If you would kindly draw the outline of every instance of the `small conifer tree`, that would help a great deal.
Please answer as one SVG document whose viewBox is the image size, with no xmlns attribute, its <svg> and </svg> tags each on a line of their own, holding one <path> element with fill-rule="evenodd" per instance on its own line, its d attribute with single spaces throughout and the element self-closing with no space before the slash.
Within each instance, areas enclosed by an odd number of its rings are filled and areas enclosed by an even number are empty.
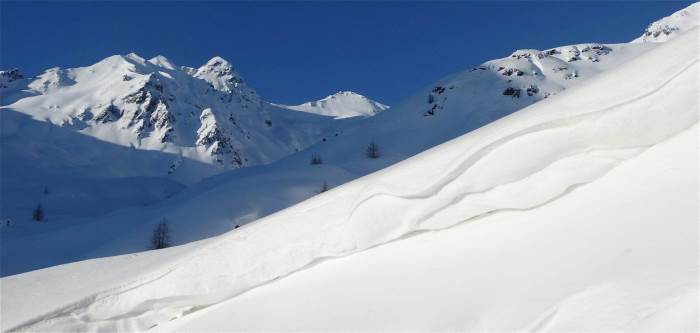
<svg viewBox="0 0 700 333">
<path fill-rule="evenodd" d="M 368 158 L 375 159 L 380 157 L 380 153 L 379 146 L 373 141 L 371 141 L 368 146 L 366 150 L 366 155 Z"/>
<path fill-rule="evenodd" d="M 170 233 L 167 219 L 162 219 L 153 231 L 151 239 L 151 249 L 161 249 L 166 248 L 170 246 Z"/>
<path fill-rule="evenodd" d="M 35 209 L 33 211 L 32 215 L 32 219 L 35 221 L 40 222 L 44 221 L 45 217 L 45 212 L 40 202 Z"/>
</svg>

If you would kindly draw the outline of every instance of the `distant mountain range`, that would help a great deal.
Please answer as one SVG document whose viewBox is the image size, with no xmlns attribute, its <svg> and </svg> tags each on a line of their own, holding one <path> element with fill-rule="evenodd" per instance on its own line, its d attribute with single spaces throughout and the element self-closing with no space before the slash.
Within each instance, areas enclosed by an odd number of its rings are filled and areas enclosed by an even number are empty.
<svg viewBox="0 0 700 333">
<path fill-rule="evenodd" d="M 132 148 L 167 152 L 173 154 L 172 164 L 151 172 L 145 171 L 140 175 L 172 175 L 176 179 L 200 178 L 204 175 L 180 175 L 180 161 L 188 159 L 214 165 L 223 170 L 268 163 L 320 141 L 323 135 L 337 131 L 345 122 L 333 121 L 337 118 L 373 115 L 389 107 L 356 94 L 349 92 L 333 95 L 332 101 L 311 102 L 302 105 L 319 105 L 318 109 L 289 108 L 263 101 L 245 82 L 229 62 L 220 57 L 215 57 L 199 68 L 177 66 L 162 55 L 146 60 L 135 54 L 111 56 L 91 66 L 70 69 L 52 68 L 35 78 L 24 78 L 18 70 L 0 71 L 0 88 L 3 94 L 3 107 L 29 115 L 34 118 L 109 142 Z M 304 110 L 305 114 L 289 110 Z"/>
</svg>

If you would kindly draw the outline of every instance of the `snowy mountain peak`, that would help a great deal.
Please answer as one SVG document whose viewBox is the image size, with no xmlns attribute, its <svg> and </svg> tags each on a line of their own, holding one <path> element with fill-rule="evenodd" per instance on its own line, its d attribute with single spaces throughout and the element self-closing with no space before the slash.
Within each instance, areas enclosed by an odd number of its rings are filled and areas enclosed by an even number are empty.
<svg viewBox="0 0 700 333">
<path fill-rule="evenodd" d="M 320 140 L 326 131 L 335 130 L 337 122 L 330 117 L 322 117 L 279 109 L 265 102 L 247 85 L 229 62 L 220 57 L 215 57 L 199 68 L 178 66 L 164 56 L 159 55 L 147 60 L 134 53 L 124 55 L 112 55 L 86 67 L 66 68 L 54 67 L 35 77 L 25 78 L 16 70 L 0 72 L 1 106 L 11 108 L 13 112 L 26 114 L 56 126 L 120 146 L 141 150 L 166 152 L 163 157 L 153 157 L 160 161 L 145 173 L 171 177 L 184 182 L 191 182 L 220 171 L 270 162 L 302 149 Z M 178 166 L 185 159 L 193 162 L 185 162 L 183 169 Z"/>
<path fill-rule="evenodd" d="M 124 58 L 131 60 L 142 65 L 145 65 L 146 60 L 138 55 L 138 54 L 132 52 L 124 56 Z"/>
<path fill-rule="evenodd" d="M 171 70 L 173 70 L 178 67 L 168 59 L 162 55 L 158 55 L 148 60 L 148 62 L 157 66 L 165 68 Z"/>
<path fill-rule="evenodd" d="M 205 66 L 221 68 L 230 69 L 232 68 L 232 64 L 225 59 L 219 56 L 215 56 L 209 60 L 205 65 Z"/>
<path fill-rule="evenodd" d="M 389 106 L 383 104 L 372 100 L 364 96 L 351 91 L 341 91 L 328 96 L 320 100 L 307 102 L 300 105 L 290 106 L 282 106 L 293 110 L 328 116 L 332 116 L 339 119 L 359 116 L 366 117 L 372 116 L 389 108 Z"/>
<path fill-rule="evenodd" d="M 234 70 L 232 65 L 226 60 L 219 56 L 215 56 L 204 65 L 197 69 L 193 74 L 193 76 L 204 80 L 210 83 L 214 89 L 228 93 L 237 90 L 241 91 L 245 95 L 255 95 L 255 92 L 249 89 L 245 84 L 241 76 Z"/>
<path fill-rule="evenodd" d="M 29 88 L 42 93 L 48 93 L 54 90 L 74 84 L 75 82 L 69 75 L 68 71 L 59 67 L 55 67 L 53 68 L 47 69 L 44 73 L 40 74 L 34 81 L 29 84 Z"/>
<path fill-rule="evenodd" d="M 700 3 L 696 2 L 689 6 L 670 15 L 652 23 L 646 28 L 643 35 L 632 41 L 633 43 L 654 42 L 664 42 L 674 38 L 700 24 Z"/>
</svg>

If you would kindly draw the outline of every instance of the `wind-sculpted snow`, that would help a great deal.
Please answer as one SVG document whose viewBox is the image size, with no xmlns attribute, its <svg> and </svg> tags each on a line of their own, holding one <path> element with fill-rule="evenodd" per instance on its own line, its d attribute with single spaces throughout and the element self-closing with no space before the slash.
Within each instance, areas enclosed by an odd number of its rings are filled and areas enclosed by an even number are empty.
<svg viewBox="0 0 700 333">
<path fill-rule="evenodd" d="M 548 99 L 388 168 L 351 182 L 260 220 L 215 238 L 186 246 L 146 253 L 130 259 L 135 264 L 158 259 L 159 265 L 134 276 L 126 274 L 123 281 L 111 286 L 86 284 L 84 290 L 70 294 L 69 298 L 40 305 L 41 288 L 60 289 L 62 285 L 72 286 L 97 274 L 111 274 L 95 269 L 126 258 L 118 257 L 71 264 L 9 277 L 3 279 L 3 331 L 135 331 L 144 330 L 221 302 L 329 259 L 345 256 L 420 233 L 450 227 L 503 211 L 528 210 L 546 205 L 580 187 L 593 182 L 628 160 L 698 123 L 698 28 L 665 44 L 661 45 L 629 62 Z M 51 285 L 33 285 L 40 278 Z"/>
</svg>

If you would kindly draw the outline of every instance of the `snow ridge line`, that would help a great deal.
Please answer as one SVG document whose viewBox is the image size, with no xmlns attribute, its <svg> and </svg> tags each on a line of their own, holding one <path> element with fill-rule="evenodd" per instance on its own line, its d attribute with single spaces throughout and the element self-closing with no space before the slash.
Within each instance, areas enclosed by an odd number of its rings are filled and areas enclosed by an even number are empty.
<svg viewBox="0 0 700 333">
<path fill-rule="evenodd" d="M 88 296 L 76 302 L 34 318 L 7 330 L 6 332 L 15 332 L 28 331 L 32 327 L 38 324 L 50 323 L 61 318 L 69 316 L 80 320 L 85 323 L 89 322 L 81 318 L 85 316 L 76 315 L 76 312 L 85 312 L 84 310 L 92 305 L 105 300 L 109 297 L 133 290 L 145 285 L 152 283 L 166 276 L 176 269 L 177 265 L 163 272 L 129 282 L 125 284 L 116 286 L 107 290 Z"/>
<path fill-rule="evenodd" d="M 494 141 L 479 149 L 468 158 L 462 162 L 456 161 L 457 166 L 442 177 L 433 185 L 417 193 L 405 195 L 380 192 L 376 192 L 369 195 L 358 201 L 354 206 L 351 214 L 348 220 L 352 219 L 353 214 L 364 204 L 375 197 L 382 196 L 387 196 L 408 199 L 424 199 L 434 195 L 441 191 L 456 178 L 467 170 L 477 162 L 497 148 L 522 136 L 568 125 L 572 123 L 576 123 L 588 117 L 592 117 L 621 106 L 632 103 L 652 95 L 667 85 L 695 64 L 697 64 L 700 59 L 696 58 L 660 85 L 644 93 L 637 96 L 607 107 L 594 111 L 570 117 L 559 118 L 548 122 L 535 125 L 521 130 Z M 473 192 L 474 194 L 487 191 L 493 188 L 493 187 Z"/>
<path fill-rule="evenodd" d="M 438 193 L 456 177 L 460 174 L 460 170 L 465 170 L 472 166 L 480 159 L 501 145 L 513 140 L 518 136 L 545 130 L 556 124 L 568 124 L 571 120 L 579 118 L 582 116 L 591 116 L 589 112 L 582 115 L 578 115 L 574 117 L 555 120 L 547 123 L 536 125 L 521 131 L 517 132 L 490 144 L 479 150 L 466 161 L 451 171 L 447 176 L 443 177 L 437 182 L 437 186 L 432 186 L 421 192 L 401 198 L 421 198 L 420 194 L 429 196 L 430 193 Z M 156 278 L 134 286 L 135 282 L 129 283 L 130 287 L 119 287 L 113 288 L 104 293 L 98 293 L 74 304 L 63 308 L 69 312 L 80 308 L 84 310 L 95 302 L 100 301 L 112 296 L 116 296 L 127 291 L 152 282 L 159 278 Z M 692 62 L 661 85 L 656 88 L 633 99 L 619 103 L 602 109 L 591 113 L 599 113 L 634 101 L 648 96 L 662 88 L 688 68 L 699 61 L 695 58 Z M 326 258 L 333 258 L 348 255 L 362 251 L 381 244 L 377 244 L 360 250 L 334 256 L 317 257 L 308 264 L 303 266 L 299 269 L 291 271 L 283 276 L 288 276 Z M 45 316 L 41 316 L 32 321 L 14 328 L 10 331 L 22 330 L 27 329 L 44 320 L 41 319 L 50 319 Z M 375 193 L 360 201 L 355 207 L 357 209 L 371 198 L 376 196 L 385 195 L 391 196 L 391 194 L 381 193 Z M 175 264 L 171 269 L 160 275 L 160 277 L 167 275 L 178 268 L 179 264 Z M 243 292 L 250 290 L 280 278 L 265 281 L 255 286 L 250 287 Z M 59 316 L 53 316 L 54 318 L 61 317 L 60 314 L 69 315 L 64 311 L 58 311 L 62 313 L 53 312 Z M 181 264 L 192 259 L 193 257 L 189 256 L 180 262 Z M 226 300 L 219 297 L 213 297 L 208 300 L 218 299 L 221 301 Z M 197 310 L 204 308 L 197 306 L 191 306 Z M 154 299 L 146 301 L 142 303 L 158 301 Z M 234 297 L 241 294 L 240 291 L 231 297 Z M 211 303 L 203 306 L 205 307 L 216 303 Z M 389 240 L 383 243 L 385 244 L 394 240 Z M 83 301 L 91 302 L 86 304 Z M 124 318 L 122 315 L 117 318 Z M 156 310 L 151 307 L 151 311 Z M 352 214 L 356 213 L 353 209 Z"/>
</svg>

